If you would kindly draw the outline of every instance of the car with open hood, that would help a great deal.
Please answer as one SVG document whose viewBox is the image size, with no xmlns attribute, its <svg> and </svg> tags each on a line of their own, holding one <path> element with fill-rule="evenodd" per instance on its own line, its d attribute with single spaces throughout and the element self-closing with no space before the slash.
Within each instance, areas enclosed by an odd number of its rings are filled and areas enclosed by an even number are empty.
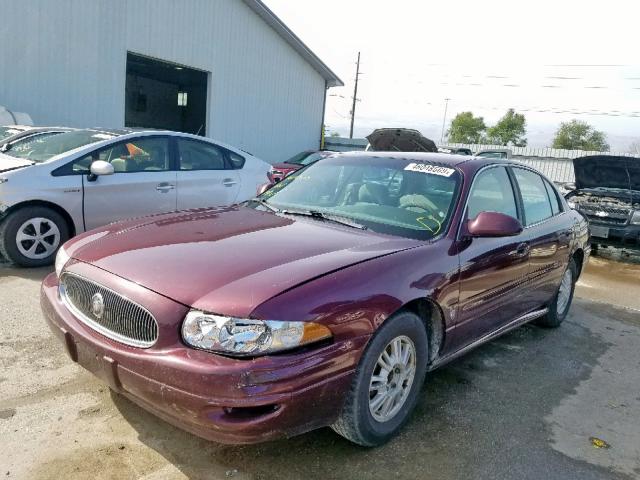
<svg viewBox="0 0 640 480">
<path fill-rule="evenodd" d="M 574 159 L 575 184 L 564 187 L 570 190 L 565 196 L 570 206 L 580 212 L 588 219 L 593 243 L 640 250 L 640 159 L 632 157 L 604 155 L 592 155 Z"/>
<path fill-rule="evenodd" d="M 531 320 L 547 327 L 558 327 L 568 314 L 576 281 L 588 258 L 587 223 L 580 214 L 570 209 L 550 181 L 532 169 L 515 163 L 444 154 L 354 152 L 332 156 L 293 173 L 256 198 L 235 206 L 183 211 L 112 224 L 74 237 L 59 250 L 55 271 L 42 282 L 41 306 L 52 332 L 65 346 L 71 359 L 98 376 L 114 390 L 171 423 L 210 440 L 229 443 L 260 442 L 327 426 L 359 445 L 376 446 L 392 438 L 410 418 L 427 373 L 479 345 Z"/>
<path fill-rule="evenodd" d="M 253 197 L 258 187 L 268 181 L 269 166 L 266 162 L 228 145 L 198 136 L 168 131 L 125 129 L 83 129 L 29 138 L 0 152 L 0 255 L 20 266 L 39 266 L 53 263 L 57 249 L 69 238 L 76 234 L 119 220 L 188 208 L 227 205 Z"/>
<path fill-rule="evenodd" d="M 375 130 L 366 137 L 369 143 L 366 149 L 371 151 L 404 152 L 438 152 L 438 148 L 433 141 L 423 136 L 418 130 L 405 128 L 381 128 Z"/>
</svg>

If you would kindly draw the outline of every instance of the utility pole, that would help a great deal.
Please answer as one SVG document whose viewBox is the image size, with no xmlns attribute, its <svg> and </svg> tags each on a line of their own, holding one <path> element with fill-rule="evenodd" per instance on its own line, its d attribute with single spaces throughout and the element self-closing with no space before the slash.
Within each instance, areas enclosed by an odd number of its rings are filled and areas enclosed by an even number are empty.
<svg viewBox="0 0 640 480">
<path fill-rule="evenodd" d="M 448 104 L 449 100 L 452 100 L 449 98 L 445 98 L 445 106 L 443 120 L 441 136 L 440 143 L 442 144 L 444 140 L 445 127 L 446 121 L 447 112 Z"/>
<path fill-rule="evenodd" d="M 359 71 L 360 61 L 360 52 L 358 52 L 356 72 L 352 108 L 351 113 L 350 136 L 349 138 L 353 138 L 353 134 L 355 114 L 357 98 L 358 84 L 359 77 L 360 73 Z"/>
</svg>

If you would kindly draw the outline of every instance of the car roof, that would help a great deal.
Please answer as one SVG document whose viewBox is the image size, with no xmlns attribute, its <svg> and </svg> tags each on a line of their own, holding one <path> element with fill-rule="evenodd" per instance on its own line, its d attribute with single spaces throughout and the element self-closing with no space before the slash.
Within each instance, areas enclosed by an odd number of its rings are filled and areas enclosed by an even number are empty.
<svg viewBox="0 0 640 480">
<path fill-rule="evenodd" d="M 466 162 L 475 157 L 465 155 L 461 155 L 442 153 L 404 152 L 369 151 L 358 151 L 352 152 L 337 153 L 336 155 L 347 157 L 368 158 L 396 158 L 409 161 L 422 162 L 436 162 L 443 165 L 456 166 Z M 480 159 L 480 161 L 486 162 L 486 159 Z"/>
</svg>

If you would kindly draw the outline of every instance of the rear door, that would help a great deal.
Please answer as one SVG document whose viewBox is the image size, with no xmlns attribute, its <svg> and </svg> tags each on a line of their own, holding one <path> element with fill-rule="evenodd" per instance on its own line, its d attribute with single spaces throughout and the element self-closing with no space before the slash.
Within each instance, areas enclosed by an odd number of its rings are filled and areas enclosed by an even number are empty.
<svg viewBox="0 0 640 480">
<path fill-rule="evenodd" d="M 528 285 L 523 293 L 522 302 L 530 311 L 543 306 L 554 296 L 568 262 L 570 251 L 570 246 L 573 236 L 573 223 L 564 215 L 562 202 L 558 199 L 556 190 L 542 176 L 535 172 L 524 168 L 513 167 L 512 171 L 516 180 L 523 208 L 525 229 L 523 233 L 530 248 L 528 275 Z"/>
<path fill-rule="evenodd" d="M 73 170 L 84 169 L 87 173 L 83 177 L 84 193 L 84 213 L 86 229 L 92 229 L 119 220 L 176 210 L 176 172 L 172 167 L 168 136 L 144 136 L 116 143 L 91 153 L 75 162 Z M 88 172 L 90 164 L 96 160 L 103 160 L 112 164 L 116 172 L 112 175 L 102 176 L 92 179 Z"/>
<path fill-rule="evenodd" d="M 233 170 L 226 150 L 213 144 L 193 139 L 177 137 L 176 142 L 178 161 L 177 184 L 177 200 L 178 210 L 186 209 L 229 205 L 235 202 L 241 187 L 241 178 L 237 170 Z"/>
<path fill-rule="evenodd" d="M 452 348 L 462 347 L 484 335 L 497 329 L 525 313 L 519 297 L 528 271 L 528 246 L 522 234 L 514 237 L 492 238 L 461 238 L 460 258 L 460 294 L 458 314 Z M 491 166 L 480 171 L 473 182 L 467 203 L 467 220 L 472 220 L 481 212 L 498 212 L 520 219 L 521 215 L 516 199 L 512 180 L 504 166 Z"/>
</svg>

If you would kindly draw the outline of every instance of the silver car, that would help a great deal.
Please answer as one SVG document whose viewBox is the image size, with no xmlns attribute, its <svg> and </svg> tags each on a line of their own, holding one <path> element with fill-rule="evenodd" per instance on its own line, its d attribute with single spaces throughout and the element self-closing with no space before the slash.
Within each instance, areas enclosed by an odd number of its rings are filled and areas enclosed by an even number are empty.
<svg viewBox="0 0 640 480">
<path fill-rule="evenodd" d="M 87 129 L 67 132 L 36 140 L 24 148 L 11 149 L 0 154 L 0 255 L 21 266 L 40 266 L 52 263 L 59 246 L 71 236 L 118 220 L 158 213 L 186 209 L 233 204 L 253 197 L 260 186 L 268 181 L 269 164 L 236 148 L 198 136 L 167 131 Z"/>
</svg>

